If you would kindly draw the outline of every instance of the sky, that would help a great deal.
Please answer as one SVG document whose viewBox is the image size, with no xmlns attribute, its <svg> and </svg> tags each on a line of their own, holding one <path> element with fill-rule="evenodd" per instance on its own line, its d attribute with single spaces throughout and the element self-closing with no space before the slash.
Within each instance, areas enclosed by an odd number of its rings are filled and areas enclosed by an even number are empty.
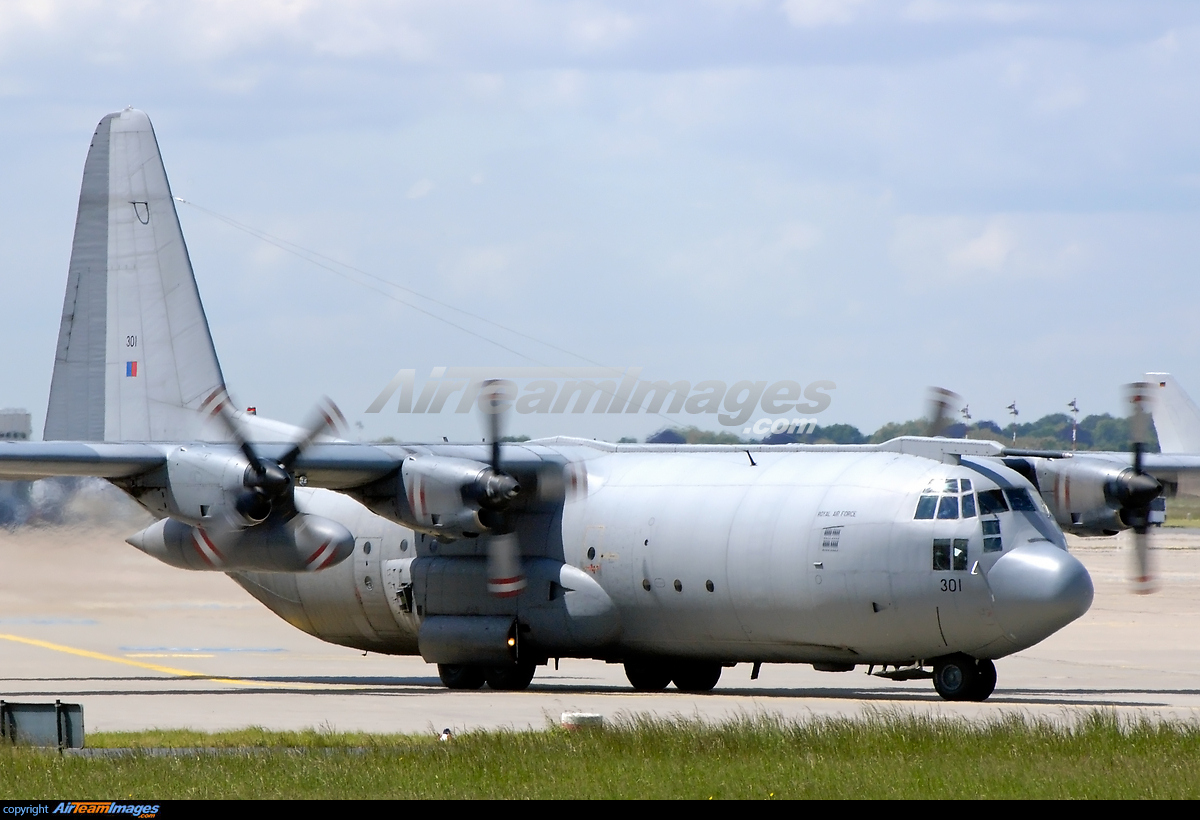
<svg viewBox="0 0 1200 820">
<path fill-rule="evenodd" d="M 830 406 L 814 420 L 866 429 L 922 415 L 927 385 L 956 390 L 976 418 L 1005 422 L 1014 399 L 1025 422 L 1077 401 L 1083 413 L 1123 412 L 1120 386 L 1148 370 L 1169 371 L 1200 397 L 1200 6 L 1187 2 L 944 2 L 940 0 L 660 0 L 656 2 L 205 0 L 186 2 L 7 0 L 0 16 L 0 406 L 27 406 L 42 429 L 82 169 L 91 134 L 102 115 L 134 104 L 152 118 L 179 207 L 181 220 L 227 382 L 237 400 L 277 419 L 300 422 L 321 395 L 333 396 L 362 437 L 465 440 L 482 434 L 477 417 L 364 412 L 398 370 L 454 366 L 641 366 L 645 379 L 834 381 Z M 668 422 L 659 416 L 532 415 L 510 419 L 512 434 L 642 438 Z M 230 225 L 229 219 L 409 289 L 397 290 L 336 264 L 336 273 Z"/>
</svg>

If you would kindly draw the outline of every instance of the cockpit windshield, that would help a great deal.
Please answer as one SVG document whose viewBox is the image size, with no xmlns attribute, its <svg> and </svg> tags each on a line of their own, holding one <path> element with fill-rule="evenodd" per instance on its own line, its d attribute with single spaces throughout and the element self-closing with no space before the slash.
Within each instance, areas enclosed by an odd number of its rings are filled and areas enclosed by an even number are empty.
<svg viewBox="0 0 1200 820">
<path fill-rule="evenodd" d="M 972 518 L 976 516 L 976 505 L 971 479 L 939 478 L 930 480 L 919 498 L 914 516 L 915 520 L 956 520 L 960 518 Z M 1002 494 L 999 500 L 1004 503 Z"/>
<path fill-rule="evenodd" d="M 938 507 L 937 518 L 942 520 L 958 518 L 959 505 L 957 496 L 948 495 L 942 496 Z"/>
<path fill-rule="evenodd" d="M 980 513 L 985 515 L 1005 512 L 1009 509 L 1001 490 L 996 489 L 992 490 L 981 491 L 978 493 Z"/>
<path fill-rule="evenodd" d="M 1005 492 L 1012 510 L 1026 512 L 1037 512 L 1037 508 L 1026 489 L 1022 488 L 1008 488 Z"/>
</svg>

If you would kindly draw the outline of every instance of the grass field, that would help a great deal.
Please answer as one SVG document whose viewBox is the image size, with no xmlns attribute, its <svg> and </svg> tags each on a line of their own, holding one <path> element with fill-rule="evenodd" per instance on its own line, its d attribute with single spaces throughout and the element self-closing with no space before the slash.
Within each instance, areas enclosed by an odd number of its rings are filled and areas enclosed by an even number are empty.
<svg viewBox="0 0 1200 820">
<path fill-rule="evenodd" d="M 988 798 L 992 797 L 1193 798 L 1200 796 L 1200 725 L 1144 722 L 1124 724 L 1111 714 L 1095 713 L 1067 726 L 1011 715 L 983 724 L 954 719 L 881 714 L 858 719 L 813 719 L 799 723 L 759 717 L 713 727 L 696 721 L 633 718 L 604 730 L 467 733 L 447 743 L 421 737 L 342 734 L 329 732 L 279 733 L 256 730 L 210 735 L 186 732 L 93 735 L 88 747 L 223 748 L 224 752 L 181 752 L 167 757 L 136 753 L 114 759 L 77 757 L 23 748 L 0 748 L 0 799 L 343 798 Z"/>
<path fill-rule="evenodd" d="M 1200 527 L 1200 498 L 1193 496 L 1180 495 L 1167 499 L 1166 520 L 1163 526 L 1188 527 Z"/>
</svg>

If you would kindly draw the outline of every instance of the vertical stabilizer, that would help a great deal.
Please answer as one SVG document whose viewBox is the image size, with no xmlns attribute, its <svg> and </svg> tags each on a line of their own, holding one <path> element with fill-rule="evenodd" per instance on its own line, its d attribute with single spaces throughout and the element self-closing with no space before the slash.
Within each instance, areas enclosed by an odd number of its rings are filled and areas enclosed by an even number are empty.
<svg viewBox="0 0 1200 820">
<path fill-rule="evenodd" d="M 1152 416 L 1162 453 L 1200 453 L 1200 410 L 1169 373 L 1147 373 L 1144 378 L 1153 388 Z"/>
<path fill-rule="evenodd" d="M 104 117 L 96 130 L 86 160 L 44 434 L 45 440 L 141 441 L 194 440 L 203 437 L 205 416 L 199 411 L 203 400 L 224 384 L 151 122 L 144 112 L 130 108 Z"/>
</svg>

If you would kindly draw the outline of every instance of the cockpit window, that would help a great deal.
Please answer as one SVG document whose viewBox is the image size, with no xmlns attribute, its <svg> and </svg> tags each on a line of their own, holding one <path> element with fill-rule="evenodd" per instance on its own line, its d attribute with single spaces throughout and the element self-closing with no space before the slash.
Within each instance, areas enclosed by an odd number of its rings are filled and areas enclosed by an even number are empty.
<svg viewBox="0 0 1200 820">
<path fill-rule="evenodd" d="M 957 519 L 959 510 L 958 496 L 942 496 L 938 507 L 937 516 L 939 520 Z"/>
<path fill-rule="evenodd" d="M 975 499 L 973 494 L 968 493 L 962 497 L 962 518 L 971 518 L 975 517 L 976 513 Z M 967 483 L 965 479 L 963 483 Z"/>
<path fill-rule="evenodd" d="M 929 519 L 933 519 L 937 503 L 937 496 L 929 495 L 922 495 L 919 500 L 914 518 L 916 520 Z"/>
<path fill-rule="evenodd" d="M 932 562 L 932 569 L 935 571 L 951 571 L 951 560 L 952 543 L 951 539 L 933 539 Z"/>
<path fill-rule="evenodd" d="M 980 510 L 981 514 L 995 514 L 1005 512 L 1009 509 L 1002 492 L 997 489 L 992 490 L 980 491 L 978 494 Z"/>
<path fill-rule="evenodd" d="M 947 493 L 958 493 L 958 480 L 953 478 L 950 479 L 945 479 L 945 486 L 943 491 Z"/>
<path fill-rule="evenodd" d="M 1014 511 L 1036 512 L 1037 508 L 1031 498 L 1027 490 L 1023 488 L 1013 488 L 1005 490 L 1009 503 Z"/>
<path fill-rule="evenodd" d="M 970 492 L 972 488 L 972 484 L 970 479 L 961 479 L 960 482 L 962 492 Z"/>
</svg>

